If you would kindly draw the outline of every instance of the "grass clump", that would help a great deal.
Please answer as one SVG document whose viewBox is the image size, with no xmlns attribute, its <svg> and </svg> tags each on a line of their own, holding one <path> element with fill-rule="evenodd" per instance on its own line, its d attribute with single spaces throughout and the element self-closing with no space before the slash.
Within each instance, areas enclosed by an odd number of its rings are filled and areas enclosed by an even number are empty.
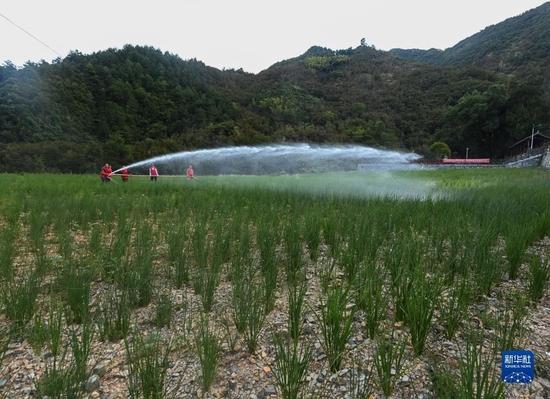
<svg viewBox="0 0 550 399">
<path fill-rule="evenodd" d="M 329 289 L 326 299 L 321 305 L 319 320 L 321 328 L 321 342 L 327 356 L 330 370 L 333 372 L 339 371 L 346 350 L 346 346 L 352 333 L 353 320 L 355 313 L 355 308 L 348 309 L 349 299 L 349 291 L 340 287 L 334 287 Z"/>
<path fill-rule="evenodd" d="M 523 322 L 527 311 L 525 299 L 522 296 L 507 303 L 505 309 L 497 313 L 495 320 L 495 340 L 496 350 L 503 351 L 517 349 L 520 341 L 524 334 L 525 330 Z"/>
<path fill-rule="evenodd" d="M 534 303 L 539 302 L 543 296 L 548 286 L 548 282 L 550 279 L 550 265 L 546 262 L 542 262 L 539 257 L 532 257 L 529 263 L 528 291 L 530 300 Z"/>
<path fill-rule="evenodd" d="M 404 303 L 405 320 L 409 328 L 414 353 L 418 356 L 422 354 L 428 334 L 431 328 L 433 315 L 437 305 L 441 290 L 441 283 L 433 279 L 429 279 L 422 273 L 417 272 L 412 284 L 414 288 L 410 291 L 409 296 Z"/>
<path fill-rule="evenodd" d="M 167 389 L 166 377 L 169 364 L 168 359 L 171 349 L 170 344 L 165 342 L 157 335 L 152 335 L 144 336 L 139 333 L 133 333 L 130 338 L 125 339 L 125 347 L 129 372 L 127 381 L 129 394 L 130 398 L 159 399 L 166 397 Z"/>
<path fill-rule="evenodd" d="M 394 390 L 397 381 L 401 378 L 406 359 L 405 357 L 406 341 L 402 338 L 395 338 L 392 334 L 392 337 L 381 337 L 378 341 L 374 358 L 374 366 L 378 380 L 378 385 L 386 397 L 390 396 Z"/>
<path fill-rule="evenodd" d="M 288 339 L 280 335 L 274 335 L 273 340 L 275 344 L 275 361 L 273 367 L 273 371 L 278 389 L 283 399 L 297 399 L 299 396 L 304 384 L 307 371 L 312 358 L 312 354 L 309 348 L 301 345 L 297 339 Z"/>
<path fill-rule="evenodd" d="M 499 399 L 504 398 L 504 384 L 500 381 L 500 377 L 495 366 L 497 363 L 496 354 L 492 351 L 486 351 L 483 346 L 483 340 L 479 337 L 470 333 L 466 340 L 465 347 L 460 354 L 459 363 L 459 376 L 456 389 L 459 399 Z"/>
<path fill-rule="evenodd" d="M 291 284 L 288 290 L 288 314 L 289 312 L 288 320 L 288 331 L 291 339 L 296 341 L 300 337 L 302 330 L 302 324 L 303 308 L 307 287 L 307 282 L 304 277 L 302 281 Z"/>
<path fill-rule="evenodd" d="M 440 311 L 442 323 L 445 330 L 445 334 L 448 339 L 452 339 L 455 335 L 462 322 L 465 318 L 468 307 L 471 301 L 472 294 L 471 291 L 470 284 L 467 278 L 463 277 L 459 281 L 455 281 L 448 294 L 447 302 L 440 307 Z"/>
<path fill-rule="evenodd" d="M 189 282 L 189 268 L 186 247 L 186 228 L 184 223 L 177 224 L 170 224 L 167 230 L 168 260 L 171 265 L 172 277 L 172 281 L 177 288 L 180 288 Z"/>
<path fill-rule="evenodd" d="M 30 273 L 27 278 L 19 280 L 14 279 L 2 285 L 1 290 L 1 296 L 6 316 L 13 322 L 14 327 L 18 330 L 22 329 L 33 317 L 36 309 L 36 301 L 40 290 L 39 277 L 34 273 Z"/>
<path fill-rule="evenodd" d="M 82 337 L 78 339 L 76 333 L 72 336 L 72 340 L 69 346 L 64 343 L 63 338 L 63 332 L 65 323 L 61 306 L 55 306 L 51 305 L 46 328 L 46 343 L 51 355 L 45 362 L 44 374 L 35 382 L 35 386 L 38 397 L 60 398 L 78 398 L 83 396 L 83 382 L 86 376 L 86 368 L 91 346 L 92 336 L 89 330 L 83 330 Z M 72 360 L 68 358 L 68 346 L 72 349 Z"/>
<path fill-rule="evenodd" d="M 170 296 L 168 292 L 162 292 L 158 297 L 156 301 L 155 311 L 155 315 L 154 319 L 153 324 L 158 327 L 168 327 L 170 326 L 173 309 L 173 305 Z"/>
<path fill-rule="evenodd" d="M 127 336 L 130 328 L 130 311 L 129 302 L 127 296 L 124 292 L 111 291 L 106 294 L 100 305 L 99 316 L 100 338 L 104 341 L 117 341 Z"/>
<path fill-rule="evenodd" d="M 367 334 L 370 339 L 374 338 L 378 333 L 380 322 L 386 317 L 387 296 L 384 290 L 384 273 L 380 268 L 367 264 L 359 272 L 354 284 L 355 302 L 358 309 L 362 311 L 365 318 L 367 329 Z"/>
<path fill-rule="evenodd" d="M 67 319 L 69 323 L 73 323 L 80 324 L 89 317 L 90 299 L 91 290 L 92 272 L 87 268 L 68 262 L 61 273 L 60 280 L 58 284 L 61 290 L 67 305 Z"/>
<path fill-rule="evenodd" d="M 202 318 L 195 339 L 195 345 L 194 347 L 201 366 L 201 384 L 203 392 L 208 392 L 216 376 L 217 369 L 221 352 L 218 339 L 209 326 L 208 320 L 206 318 Z"/>
</svg>

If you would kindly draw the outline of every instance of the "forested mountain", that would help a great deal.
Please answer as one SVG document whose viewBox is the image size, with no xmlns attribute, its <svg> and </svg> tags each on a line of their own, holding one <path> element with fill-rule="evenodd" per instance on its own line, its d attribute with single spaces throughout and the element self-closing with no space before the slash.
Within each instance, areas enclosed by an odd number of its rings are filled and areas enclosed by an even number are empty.
<svg viewBox="0 0 550 399">
<path fill-rule="evenodd" d="M 430 155 L 429 146 L 435 141 L 445 141 L 457 155 L 469 146 L 472 156 L 504 156 L 514 141 L 525 136 L 534 122 L 548 124 L 550 115 L 547 60 L 550 55 L 550 2 L 538 8 L 489 28 L 447 50 L 394 50 L 387 52 L 363 45 L 353 49 L 335 51 L 315 46 L 299 57 L 280 62 L 256 75 L 234 70 L 220 70 L 149 47 L 127 46 L 86 55 L 76 52 L 50 63 L 29 63 L 19 69 L 8 63 L 0 67 L 0 171 L 44 170 L 81 172 L 94 170 L 105 161 L 118 165 L 162 153 L 194 148 L 282 141 L 347 142 L 413 150 Z"/>
<path fill-rule="evenodd" d="M 402 59 L 424 62 L 436 65 L 455 66 L 473 65 L 501 72 L 527 71 L 532 73 L 535 69 L 544 74 L 546 79 L 550 81 L 550 71 L 548 67 L 550 60 L 550 1 L 539 7 L 525 12 L 520 15 L 506 20 L 498 24 L 490 26 L 458 43 L 454 46 L 443 51 L 435 49 L 426 50 L 410 49 L 394 49 L 389 52 Z"/>
</svg>

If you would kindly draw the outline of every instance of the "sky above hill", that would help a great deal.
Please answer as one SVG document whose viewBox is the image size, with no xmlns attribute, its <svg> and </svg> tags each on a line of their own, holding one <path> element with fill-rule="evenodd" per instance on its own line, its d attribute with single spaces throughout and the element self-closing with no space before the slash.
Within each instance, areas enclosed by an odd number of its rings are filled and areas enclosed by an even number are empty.
<svg viewBox="0 0 550 399">
<path fill-rule="evenodd" d="M 280 0 L 276 1 L 248 0 L 159 0 L 155 1 L 129 0 L 101 0 L 89 1 L 67 0 L 28 0 L 0 2 L 0 63 L 10 60 L 21 67 L 26 61 L 51 60 L 72 50 L 88 53 L 112 47 L 120 48 L 125 44 L 150 45 L 177 54 L 185 59 L 196 58 L 216 68 L 241 68 L 250 72 L 258 72 L 281 60 L 297 56 L 313 45 L 339 49 L 358 46 L 363 36 L 368 44 L 384 50 L 395 48 L 447 48 L 488 26 L 543 4 L 544 0 L 343 0 Z M 7 21 L 6 17 L 41 40 L 43 45 Z"/>
</svg>

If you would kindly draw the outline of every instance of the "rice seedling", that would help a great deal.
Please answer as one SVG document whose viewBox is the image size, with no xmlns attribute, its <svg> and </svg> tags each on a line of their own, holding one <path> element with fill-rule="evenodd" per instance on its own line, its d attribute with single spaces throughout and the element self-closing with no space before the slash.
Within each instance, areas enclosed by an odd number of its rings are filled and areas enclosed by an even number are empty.
<svg viewBox="0 0 550 399">
<path fill-rule="evenodd" d="M 509 269 L 508 270 L 508 274 L 511 279 L 516 279 L 525 252 L 529 242 L 531 233 L 526 227 L 519 224 L 514 224 L 510 226 L 506 239 L 506 251 Z"/>
<path fill-rule="evenodd" d="M 351 399 L 367 399 L 371 398 L 374 393 L 374 387 L 372 379 L 372 370 L 370 367 L 366 369 L 359 367 L 354 367 L 350 369 L 348 380 L 348 391 L 350 395 Z"/>
<path fill-rule="evenodd" d="M 318 317 L 321 328 L 321 343 L 327 356 L 330 370 L 333 372 L 339 371 L 346 350 L 346 346 L 352 333 L 353 320 L 355 313 L 355 308 L 348 309 L 349 299 L 349 291 L 340 287 L 329 288 L 326 298 L 321 305 L 320 315 Z"/>
<path fill-rule="evenodd" d="M 135 286 L 134 287 L 137 296 L 132 304 L 140 307 L 148 305 L 151 301 L 153 294 L 153 262 L 152 239 L 152 232 L 148 226 L 141 226 L 137 229 L 135 243 L 135 257 L 130 267 L 133 272 Z"/>
<path fill-rule="evenodd" d="M 527 312 L 526 302 L 521 296 L 507 304 L 504 310 L 496 313 L 495 324 L 496 328 L 495 335 L 495 339 L 494 343 L 498 352 L 502 351 L 515 349 L 519 347 L 519 342 L 524 334 L 524 325 L 523 321 Z"/>
<path fill-rule="evenodd" d="M 5 364 L 3 363 L 6 352 L 13 337 L 13 333 L 12 329 L 8 326 L 4 325 L 0 327 L 0 364 Z M 42 346 L 45 341 L 45 338 L 42 342 Z M 34 352 L 37 353 L 39 352 Z"/>
<path fill-rule="evenodd" d="M 249 298 L 247 296 L 249 290 L 242 286 L 242 281 L 244 284 L 244 279 L 235 279 L 236 275 L 233 273 L 232 297 L 233 313 L 233 320 L 236 328 L 239 333 L 242 334 L 244 333 L 246 327 L 248 315 L 248 302 Z"/>
<path fill-rule="evenodd" d="M 432 320 L 435 309 L 439 302 L 438 302 L 441 291 L 441 283 L 435 279 L 429 279 L 422 271 L 417 271 L 411 281 L 414 288 L 410 291 L 409 296 L 404 303 L 405 320 L 409 329 L 413 348 L 415 355 L 419 356 L 423 352 L 426 340 L 432 324 Z"/>
<path fill-rule="evenodd" d="M 9 281 L 1 286 L 1 295 L 5 313 L 8 318 L 12 321 L 16 329 L 20 330 L 32 319 L 36 308 L 36 300 L 40 290 L 39 280 L 35 272 L 31 272 L 26 279 Z"/>
<path fill-rule="evenodd" d="M 299 343 L 298 339 L 288 339 L 280 335 L 273 335 L 273 340 L 275 344 L 275 361 L 273 367 L 273 371 L 278 389 L 283 399 L 297 399 L 304 385 L 307 371 L 312 358 L 312 354 L 309 348 Z"/>
<path fill-rule="evenodd" d="M 19 231 L 18 225 L 15 223 L 8 223 L 4 228 L 0 236 L 0 281 L 11 281 L 14 275 L 13 264 L 13 259 L 16 253 L 17 247 L 17 238 Z"/>
<path fill-rule="evenodd" d="M 378 333 L 380 322 L 386 317 L 387 296 L 384 290 L 385 279 L 383 270 L 373 264 L 365 264 L 360 270 L 354 284 L 354 292 L 355 302 L 357 309 L 362 311 L 367 325 L 367 334 L 369 338 L 374 338 Z"/>
<path fill-rule="evenodd" d="M 170 262 L 172 269 L 172 279 L 176 287 L 180 288 L 189 282 L 189 262 L 186 249 L 186 227 L 184 223 L 177 223 L 179 224 L 168 225 L 167 233 L 168 255 L 168 261 Z"/>
<path fill-rule="evenodd" d="M 550 280 L 550 267 L 548 262 L 543 262 L 539 257 L 535 256 L 530 259 L 529 266 L 528 291 L 530 300 L 535 304 L 540 301 L 543 296 L 548 285 L 548 281 Z"/>
<path fill-rule="evenodd" d="M 91 290 L 92 272 L 84 266 L 75 263 L 69 260 L 64 266 L 59 277 L 58 286 L 61 291 L 68 308 L 67 315 L 68 322 L 79 324 L 89 317 L 89 311 Z"/>
<path fill-rule="evenodd" d="M 458 371 L 459 376 L 455 380 L 457 384 L 458 398 L 463 399 L 497 399 L 504 398 L 504 386 L 497 371 L 495 366 L 497 362 L 495 353 L 491 351 L 485 351 L 483 345 L 483 341 L 480 337 L 470 333 L 466 339 L 465 346 L 460 353 Z"/>
<path fill-rule="evenodd" d="M 31 247 L 37 259 L 41 259 L 45 257 L 45 234 L 47 226 L 46 223 L 47 220 L 42 213 L 40 209 L 36 209 L 30 213 L 29 218 L 29 238 L 31 243 Z"/>
<path fill-rule="evenodd" d="M 116 221 L 116 227 L 112 232 L 112 239 L 105 243 L 102 238 L 100 246 L 101 250 L 98 252 L 94 252 L 99 254 L 99 260 L 103 277 L 106 281 L 112 281 L 121 277 L 120 272 L 125 262 L 127 262 L 127 258 L 131 248 L 131 240 L 133 225 L 123 218 L 118 218 Z"/>
<path fill-rule="evenodd" d="M 231 319 L 224 314 L 219 321 L 219 322 L 222 327 L 224 333 L 223 335 L 223 339 L 227 345 L 230 352 L 234 352 L 235 350 L 238 338 L 238 334 L 234 333 L 232 330 Z"/>
<path fill-rule="evenodd" d="M 89 374 L 88 369 L 88 365 L 92 349 L 92 344 L 95 333 L 93 324 L 89 322 L 82 324 L 80 331 L 75 328 L 71 329 L 70 334 L 70 340 L 74 366 L 73 378 L 82 383 L 86 380 Z"/>
<path fill-rule="evenodd" d="M 200 297 L 202 302 L 204 312 L 211 312 L 214 301 L 214 295 L 219 283 L 222 265 L 221 258 L 214 256 L 214 251 L 212 242 L 203 242 L 203 238 L 197 236 L 206 232 L 203 225 L 199 224 L 194 235 L 194 244 L 201 243 L 201 249 L 195 248 L 194 252 L 196 265 L 193 277 L 193 287 L 195 291 Z"/>
<path fill-rule="evenodd" d="M 171 351 L 171 344 L 166 342 L 159 336 L 154 334 L 145 336 L 137 332 L 132 332 L 131 337 L 124 340 L 128 367 L 128 390 L 130 398 L 159 399 L 166 397 L 167 389 L 167 383 L 166 378 L 169 365 L 168 359 Z"/>
<path fill-rule="evenodd" d="M 390 397 L 394 390 L 397 382 L 401 377 L 406 361 L 405 353 L 406 345 L 406 341 L 402 338 L 398 338 L 393 335 L 390 337 L 380 337 L 377 343 L 376 350 L 374 357 L 374 367 L 376 371 L 378 385 L 386 397 Z"/>
<path fill-rule="evenodd" d="M 220 356 L 220 347 L 218 339 L 209 327 L 208 319 L 202 317 L 200 322 L 198 331 L 195 338 L 195 345 L 194 347 L 201 366 L 201 384 L 203 392 L 208 392 L 215 378 Z"/>
<path fill-rule="evenodd" d="M 297 341 L 302 331 L 302 324 L 303 308 L 307 287 L 307 282 L 304 277 L 301 282 L 294 282 L 288 289 L 288 311 L 289 315 L 288 320 L 288 330 L 291 340 Z"/>
<path fill-rule="evenodd" d="M 36 381 L 35 385 L 37 393 L 40 397 L 63 398 L 77 398 L 82 396 L 82 387 L 75 368 L 67 361 L 67 348 L 63 342 L 63 334 L 64 324 L 62 308 L 59 305 L 51 304 L 46 329 L 46 343 L 51 355 L 50 359 L 45 362 L 45 369 L 41 378 Z"/>
<path fill-rule="evenodd" d="M 47 326 L 44 322 L 41 315 L 36 314 L 33 319 L 31 326 L 28 330 L 27 339 L 32 348 L 35 355 L 40 355 L 45 344 L 47 339 Z"/>
<path fill-rule="evenodd" d="M 493 286 L 502 276 L 502 271 L 492 244 L 492 234 L 487 232 L 479 234 L 473 248 L 473 264 L 475 279 L 477 283 L 477 287 L 476 291 L 481 295 L 488 295 L 490 292 Z"/>
<path fill-rule="evenodd" d="M 341 250 L 342 241 L 342 237 L 339 233 L 340 224 L 337 218 L 331 215 L 331 217 L 327 217 L 324 219 L 322 228 L 324 241 L 328 248 L 328 264 L 322 264 L 319 272 L 321 287 L 325 293 L 329 290 L 330 285 L 334 278 L 337 257 Z"/>
<path fill-rule="evenodd" d="M 117 341 L 127 336 L 130 326 L 130 308 L 128 299 L 126 293 L 114 290 L 105 294 L 99 306 L 99 320 L 100 338 L 104 341 Z"/>
<path fill-rule="evenodd" d="M 389 270 L 390 278 L 390 290 L 394 301 L 395 321 L 405 321 L 406 305 L 414 287 L 416 273 L 421 261 L 421 257 L 420 246 L 413 237 L 408 237 L 401 241 L 388 247 L 384 254 L 384 261 L 386 266 Z"/>
<path fill-rule="evenodd" d="M 307 246 L 310 259 L 312 262 L 316 262 L 318 258 L 319 254 L 319 248 L 321 241 L 321 231 L 322 225 L 320 219 L 317 214 L 309 214 L 304 220 L 304 230 L 303 232 L 305 241 Z"/>
<path fill-rule="evenodd" d="M 88 246 L 88 253 L 96 256 L 102 254 L 103 252 L 104 243 L 102 241 L 102 227 L 100 223 L 95 223 L 90 227 Z"/>
<path fill-rule="evenodd" d="M 59 251 L 60 256 L 65 260 L 68 260 L 72 258 L 74 249 L 73 234 L 71 230 L 67 227 L 70 223 L 66 217 L 56 220 L 54 227 L 58 241 Z"/>
<path fill-rule="evenodd" d="M 195 291 L 199 294 L 203 308 L 204 312 L 211 312 L 214 301 L 214 295 L 217 287 L 219 283 L 219 272 L 215 270 L 210 265 L 205 268 L 201 268 L 197 270 L 194 277 L 194 281 Z"/>
<path fill-rule="evenodd" d="M 242 335 L 246 344 L 247 348 L 250 353 L 254 353 L 256 349 L 258 337 L 262 330 L 265 320 L 265 297 L 262 287 L 253 283 L 253 279 L 247 280 L 234 281 L 233 286 L 233 301 L 234 319 L 237 329 Z"/>
<path fill-rule="evenodd" d="M 448 291 L 448 296 L 447 300 L 440 308 L 440 315 L 447 339 L 452 339 L 455 335 L 461 323 L 465 318 L 468 307 L 471 301 L 472 294 L 469 279 L 466 277 L 459 277 Z"/>
<path fill-rule="evenodd" d="M 347 228 L 346 228 L 348 236 L 346 240 L 347 246 L 341 250 L 339 262 L 342 267 L 348 284 L 352 284 L 356 277 L 364 262 L 368 261 L 371 259 L 366 259 L 367 255 L 368 244 L 365 243 L 365 239 L 369 237 L 369 226 L 360 220 L 353 225 Z"/>
<path fill-rule="evenodd" d="M 432 382 L 434 394 L 435 394 L 437 398 L 446 399 L 455 399 L 459 398 L 458 388 L 456 382 L 456 377 L 449 371 L 442 366 L 437 365 L 430 368 L 430 377 Z"/>
<path fill-rule="evenodd" d="M 156 301 L 155 312 L 156 310 L 155 317 L 153 323 L 158 327 L 169 327 L 171 322 L 172 315 L 173 309 L 173 305 L 170 296 L 168 292 L 162 292 L 158 297 Z"/>
<path fill-rule="evenodd" d="M 260 252 L 260 270 L 262 275 L 264 286 L 266 309 L 266 314 L 273 309 L 275 302 L 275 295 L 277 287 L 277 282 L 278 272 L 276 252 L 277 238 L 267 221 L 262 221 L 257 225 L 256 239 Z"/>
<path fill-rule="evenodd" d="M 301 233 L 298 221 L 298 216 L 292 216 L 291 221 L 287 222 L 284 232 L 284 245 L 286 253 L 286 274 L 287 282 L 291 284 L 299 279 L 299 275 L 302 273 L 303 261 L 303 254 Z"/>
<path fill-rule="evenodd" d="M 258 277 L 251 258 L 249 245 L 250 241 L 249 227 L 244 227 L 241 232 L 241 239 L 239 245 L 238 251 L 232 263 L 231 268 L 233 319 L 237 330 L 243 337 L 246 343 L 248 349 L 251 353 L 255 352 L 257 340 L 263 326 L 265 320 L 266 298 L 264 289 L 261 285 L 257 284 Z"/>
</svg>

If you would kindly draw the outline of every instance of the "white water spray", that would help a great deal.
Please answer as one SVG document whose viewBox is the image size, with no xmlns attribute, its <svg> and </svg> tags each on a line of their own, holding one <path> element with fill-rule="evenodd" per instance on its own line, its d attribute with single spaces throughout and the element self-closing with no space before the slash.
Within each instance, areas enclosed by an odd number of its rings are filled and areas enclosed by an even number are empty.
<svg viewBox="0 0 550 399">
<path fill-rule="evenodd" d="M 226 147 L 222 148 L 180 152 L 155 157 L 128 165 L 127 169 L 135 169 L 148 167 L 154 163 L 162 174 L 182 174 L 189 164 L 193 165 L 199 175 L 217 175 L 236 174 L 255 175 L 335 171 L 409 169 L 415 165 L 411 162 L 420 158 L 418 154 L 378 149 L 370 147 L 354 145 L 277 144 L 270 145 Z M 113 173 L 116 173 L 124 168 L 120 168 Z"/>
</svg>

